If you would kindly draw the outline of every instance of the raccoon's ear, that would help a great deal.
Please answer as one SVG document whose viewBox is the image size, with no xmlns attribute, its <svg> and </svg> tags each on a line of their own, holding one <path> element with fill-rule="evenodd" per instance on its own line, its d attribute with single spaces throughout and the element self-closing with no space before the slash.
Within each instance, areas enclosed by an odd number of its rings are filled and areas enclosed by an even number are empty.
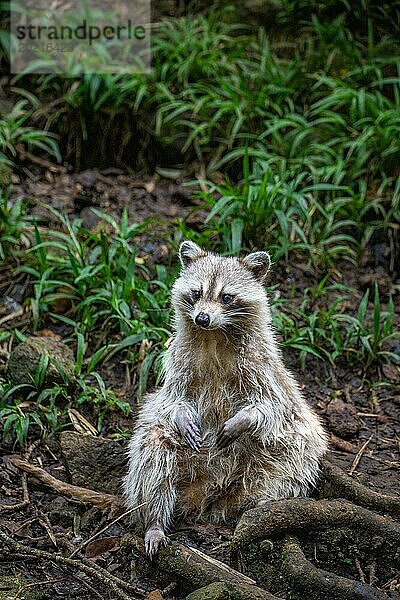
<svg viewBox="0 0 400 600">
<path fill-rule="evenodd" d="M 267 252 L 261 251 L 259 252 L 255 252 L 248 255 L 242 259 L 243 264 L 251 271 L 255 278 L 262 282 L 263 282 L 266 276 L 269 271 L 271 264 L 271 260 L 270 256 Z"/>
<path fill-rule="evenodd" d="M 187 267 L 193 260 L 205 254 L 205 253 L 198 245 L 191 241 L 185 241 L 180 245 L 179 252 L 179 256 L 181 263 L 183 267 Z"/>
</svg>

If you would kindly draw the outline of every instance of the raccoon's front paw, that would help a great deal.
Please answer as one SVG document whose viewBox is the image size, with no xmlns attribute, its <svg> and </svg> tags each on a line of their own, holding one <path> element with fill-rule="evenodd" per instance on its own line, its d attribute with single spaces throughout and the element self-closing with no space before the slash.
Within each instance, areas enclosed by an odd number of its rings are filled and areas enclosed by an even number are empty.
<svg viewBox="0 0 400 600">
<path fill-rule="evenodd" d="M 225 448 L 234 442 L 237 438 L 250 429 L 251 423 L 251 419 L 249 414 L 247 411 L 241 410 L 223 424 L 217 435 L 216 445 L 219 450 Z"/>
<path fill-rule="evenodd" d="M 156 555 L 161 547 L 169 543 L 169 538 L 165 534 L 164 530 L 159 525 L 155 525 L 148 528 L 146 532 L 144 538 L 145 547 L 146 553 L 152 561 Z"/>
<path fill-rule="evenodd" d="M 175 418 L 175 422 L 182 436 L 189 447 L 198 452 L 203 442 L 200 430 L 197 424 L 196 424 L 190 411 L 184 408 L 182 408 L 177 411 Z"/>
</svg>

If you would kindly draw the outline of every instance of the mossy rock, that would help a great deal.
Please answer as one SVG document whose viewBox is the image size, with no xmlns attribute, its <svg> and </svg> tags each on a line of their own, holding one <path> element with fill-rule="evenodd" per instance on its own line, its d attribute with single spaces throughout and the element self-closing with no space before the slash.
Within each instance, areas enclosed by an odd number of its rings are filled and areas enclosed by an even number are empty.
<svg viewBox="0 0 400 600">
<path fill-rule="evenodd" d="M 21 577 L 11 576 L 0 576 L 0 600 L 10 600 L 15 597 L 18 592 L 18 600 L 39 600 L 42 596 L 42 592 L 33 586 L 26 588 L 26 591 L 17 592 L 29 583 L 27 580 Z"/>
<path fill-rule="evenodd" d="M 215 582 L 198 589 L 186 596 L 186 600 L 278 600 L 275 596 L 264 590 L 252 585 L 236 583 Z"/>
<path fill-rule="evenodd" d="M 8 374 L 15 384 L 27 383 L 31 383 L 37 369 L 42 356 L 48 357 L 48 362 L 46 370 L 45 385 L 51 385 L 57 383 L 68 383 L 73 381 L 75 364 L 73 352 L 68 346 L 61 342 L 49 337 L 30 337 L 24 342 L 15 347 L 10 355 L 7 367 Z"/>
<path fill-rule="evenodd" d="M 227 600 L 231 598 L 228 587 L 225 583 L 220 582 L 216 582 L 204 587 L 199 589 L 193 592 L 186 597 L 186 600 Z"/>
</svg>

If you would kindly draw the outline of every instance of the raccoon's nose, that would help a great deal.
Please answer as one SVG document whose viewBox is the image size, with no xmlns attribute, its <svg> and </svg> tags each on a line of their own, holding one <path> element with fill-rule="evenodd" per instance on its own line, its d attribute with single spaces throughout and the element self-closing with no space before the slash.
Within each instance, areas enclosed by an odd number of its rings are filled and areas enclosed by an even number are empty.
<svg viewBox="0 0 400 600">
<path fill-rule="evenodd" d="M 195 317 L 195 323 L 200 326 L 205 328 L 209 326 L 210 322 L 210 317 L 208 314 L 201 312 Z"/>
</svg>

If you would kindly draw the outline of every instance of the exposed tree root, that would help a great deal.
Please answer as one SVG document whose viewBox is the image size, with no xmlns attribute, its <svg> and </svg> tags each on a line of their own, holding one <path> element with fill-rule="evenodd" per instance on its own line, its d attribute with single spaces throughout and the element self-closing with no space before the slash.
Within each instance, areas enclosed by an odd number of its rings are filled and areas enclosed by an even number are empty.
<svg viewBox="0 0 400 600">
<path fill-rule="evenodd" d="M 0 531 L 0 539 L 6 547 L 12 553 L 24 554 L 39 559 L 58 564 L 64 567 L 76 569 L 94 578 L 102 583 L 113 592 L 115 598 L 119 598 L 122 600 L 133 600 L 134 596 L 128 594 L 121 588 L 126 586 L 125 582 L 116 577 L 101 567 L 87 561 L 75 560 L 65 557 L 59 554 L 52 553 L 25 545 L 18 542 L 1 530 Z"/>
<path fill-rule="evenodd" d="M 55 478 L 45 471 L 45 470 L 19 458 L 16 457 L 11 459 L 12 464 L 23 471 L 32 475 L 40 481 L 57 492 L 70 498 L 85 503 L 90 503 L 101 509 L 106 509 L 110 510 L 114 513 L 123 512 L 124 508 L 120 497 L 114 495 L 102 493 L 85 488 L 80 487 L 66 483 Z"/>
<path fill-rule="evenodd" d="M 367 509 L 355 505 L 346 500 L 338 499 L 325 499 L 317 501 L 307 498 L 292 498 L 284 500 L 273 501 L 262 507 L 246 511 L 236 527 L 232 541 L 232 549 L 236 550 L 248 543 L 270 537 L 281 536 L 288 532 L 316 531 L 339 527 L 354 527 L 363 529 L 384 537 L 389 543 L 398 544 L 400 540 L 400 524 L 389 517 L 379 515 Z"/>
<path fill-rule="evenodd" d="M 155 566 L 165 572 L 172 572 L 180 578 L 189 582 L 194 589 L 217 583 L 229 589 L 235 589 L 236 596 L 226 596 L 226 598 L 233 598 L 240 600 L 276 600 L 275 596 L 256 586 L 255 581 L 225 564 L 211 557 L 196 549 L 175 542 L 161 549 L 155 560 Z M 144 544 L 140 537 L 129 534 L 123 537 L 123 544 L 133 546 L 141 555 L 145 556 Z"/>
<path fill-rule="evenodd" d="M 340 468 L 325 458 L 322 465 L 322 470 L 326 480 L 331 486 L 328 494 L 332 497 L 343 497 L 348 499 L 359 505 L 379 511 L 391 514 L 394 516 L 400 516 L 400 498 L 379 493 L 372 490 L 357 481 Z"/>
<path fill-rule="evenodd" d="M 292 589 L 300 594 L 302 598 L 305 597 L 317 600 L 324 598 L 331 600 L 389 600 L 389 596 L 383 592 L 365 583 L 339 576 L 335 574 L 316 567 L 309 561 L 306 558 L 300 547 L 299 542 L 294 536 L 287 536 L 283 546 L 283 558 L 282 565 L 284 574 L 288 580 Z"/>
<path fill-rule="evenodd" d="M 375 492 L 356 481 L 330 462 L 324 461 L 323 472 L 333 494 L 341 494 L 357 503 L 342 499 L 323 499 L 318 501 L 307 498 L 294 498 L 270 502 L 266 506 L 245 512 L 237 526 L 231 543 L 233 554 L 247 544 L 267 538 L 281 537 L 288 534 L 342 527 L 361 529 L 384 538 L 387 544 L 398 545 L 400 541 L 400 525 L 390 517 L 377 514 L 359 505 L 365 506 L 396 515 L 400 515 L 400 499 Z M 199 588 L 189 596 L 190 600 L 200 599 L 213 592 L 215 597 L 233 600 L 277 600 L 274 595 L 256 586 L 253 580 L 225 564 L 197 550 L 174 542 L 160 551 L 155 561 L 155 566 L 165 572 L 172 573 L 188 583 L 189 590 Z M 328 598 L 332 600 L 386 600 L 389 596 L 365 583 L 339 576 L 317 568 L 306 559 L 296 538 L 288 536 L 284 542 L 283 557 L 283 570 L 292 589 L 311 598 Z M 74 567 L 104 583 L 106 578 L 115 597 L 126 599 L 133 590 L 131 584 L 123 581 L 85 559 L 75 560 L 20 544 L 1 531 L 0 538 L 12 552 L 52 561 L 67 569 Z M 16 457 L 11 462 L 24 472 L 31 474 L 58 493 L 78 501 L 90 503 L 100 508 L 119 514 L 123 512 L 122 499 L 117 496 L 101 493 L 69 484 L 56 479 L 44 470 Z M 128 533 L 122 540 L 121 545 L 134 547 L 139 554 L 145 557 L 144 545 L 141 538 Z"/>
</svg>

